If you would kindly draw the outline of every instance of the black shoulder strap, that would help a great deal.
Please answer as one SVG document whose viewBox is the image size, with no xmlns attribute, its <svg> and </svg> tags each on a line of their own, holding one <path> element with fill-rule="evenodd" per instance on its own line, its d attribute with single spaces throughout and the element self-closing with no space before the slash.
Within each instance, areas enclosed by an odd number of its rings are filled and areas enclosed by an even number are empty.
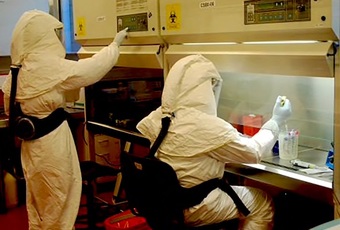
<svg viewBox="0 0 340 230">
<path fill-rule="evenodd" d="M 167 116 L 167 117 L 162 118 L 161 123 L 162 121 L 162 125 L 161 130 L 158 136 L 150 150 L 148 157 L 150 158 L 154 157 L 155 154 L 160 145 L 167 134 L 170 125 L 171 119 L 171 118 Z"/>
<path fill-rule="evenodd" d="M 21 164 L 20 151 L 16 146 L 16 142 L 14 132 L 14 125 L 17 114 L 16 115 L 15 100 L 17 89 L 17 81 L 19 70 L 21 67 L 21 65 L 11 65 L 10 68 L 12 77 L 11 82 L 10 102 L 9 105 L 9 141 L 10 141 L 9 145 L 9 149 L 10 153 L 8 156 L 6 163 L 6 170 L 18 179 L 22 179 L 23 178 L 23 174 Z"/>
<path fill-rule="evenodd" d="M 10 66 L 12 78 L 11 81 L 10 104 L 9 102 L 9 124 L 11 137 L 13 136 L 14 138 L 14 124 L 15 118 L 17 114 L 14 113 L 16 113 L 15 104 L 15 100 L 17 89 L 17 81 L 19 69 L 22 67 L 19 65 L 12 65 Z"/>
<path fill-rule="evenodd" d="M 250 213 L 249 209 L 248 209 L 231 186 L 224 177 L 220 182 L 218 187 L 230 196 L 234 202 L 235 205 L 238 209 L 244 216 L 248 216 Z"/>
</svg>

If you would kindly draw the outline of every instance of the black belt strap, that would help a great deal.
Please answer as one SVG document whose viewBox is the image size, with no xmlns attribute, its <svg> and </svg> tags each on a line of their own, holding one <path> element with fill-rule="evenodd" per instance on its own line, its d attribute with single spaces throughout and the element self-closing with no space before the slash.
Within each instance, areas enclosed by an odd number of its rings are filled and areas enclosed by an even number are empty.
<svg viewBox="0 0 340 230">
<path fill-rule="evenodd" d="M 247 216 L 250 212 L 236 193 L 225 179 L 221 179 L 215 178 L 204 182 L 191 188 L 187 188 L 183 193 L 183 197 L 182 195 L 183 200 L 179 201 L 184 205 L 184 208 L 188 208 L 198 204 L 201 203 L 204 198 L 213 190 L 217 188 L 219 188 L 230 196 L 238 209 L 244 216 Z"/>
<path fill-rule="evenodd" d="M 46 135 L 57 128 L 64 121 L 69 117 L 69 115 L 63 108 L 59 108 L 54 111 L 48 116 L 44 118 L 40 119 L 33 116 L 22 115 L 22 117 L 17 118 L 22 120 L 22 122 L 19 121 L 15 124 L 17 124 L 15 128 L 15 133 L 18 137 L 23 139 L 26 140 L 32 140 L 37 139 Z"/>
<path fill-rule="evenodd" d="M 182 189 L 182 193 L 181 200 L 179 202 L 183 207 L 185 209 L 189 208 L 201 203 L 204 198 L 213 190 L 219 187 L 220 181 L 220 179 L 216 178 L 205 181 L 200 184 L 194 186 L 190 188 L 184 188 Z"/>
<path fill-rule="evenodd" d="M 249 215 L 250 213 L 249 209 L 247 208 L 237 194 L 230 185 L 225 179 L 221 179 L 220 181 L 219 188 L 225 192 L 231 197 L 239 211 L 245 216 Z"/>
<path fill-rule="evenodd" d="M 67 120 L 70 115 L 62 108 L 59 108 L 54 111 L 47 117 L 42 119 L 38 119 L 37 127 L 37 131 L 35 137 L 34 135 L 34 139 L 37 139 L 49 133 L 54 130 L 58 127 L 66 120 Z"/>
</svg>

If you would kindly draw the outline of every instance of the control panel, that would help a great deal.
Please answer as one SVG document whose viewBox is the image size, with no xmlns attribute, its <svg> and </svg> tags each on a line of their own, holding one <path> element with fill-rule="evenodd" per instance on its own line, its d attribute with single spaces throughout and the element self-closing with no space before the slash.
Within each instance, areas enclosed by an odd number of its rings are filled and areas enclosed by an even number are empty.
<svg viewBox="0 0 340 230">
<path fill-rule="evenodd" d="M 140 44 L 151 45 L 164 43 L 160 36 L 159 15 L 159 0 L 76 0 L 72 0 L 73 6 L 74 36 L 75 40 L 83 46 L 101 46 L 110 44 L 118 32 L 128 27 L 129 29 L 129 39 L 124 40 L 123 44 L 130 45 Z"/>
<path fill-rule="evenodd" d="M 159 0 L 115 0 L 114 9 L 114 14 L 116 22 L 116 26 L 117 32 L 128 27 L 129 29 L 129 39 L 125 42 L 136 44 L 143 44 L 147 43 L 151 44 L 156 43 L 162 43 L 162 39 L 160 38 L 159 13 Z"/>
<path fill-rule="evenodd" d="M 117 16 L 117 30 L 119 31 L 127 27 L 129 28 L 129 32 L 148 31 L 148 14 L 146 13 L 138 13 L 140 14 L 135 14 L 127 15 Z M 155 29 L 156 28 L 152 29 L 155 30 Z"/>
<path fill-rule="evenodd" d="M 288 22 L 292 22 L 311 21 L 311 0 L 251 0 L 244 2 L 244 21 L 245 25 L 256 24 L 273 23 Z"/>
</svg>

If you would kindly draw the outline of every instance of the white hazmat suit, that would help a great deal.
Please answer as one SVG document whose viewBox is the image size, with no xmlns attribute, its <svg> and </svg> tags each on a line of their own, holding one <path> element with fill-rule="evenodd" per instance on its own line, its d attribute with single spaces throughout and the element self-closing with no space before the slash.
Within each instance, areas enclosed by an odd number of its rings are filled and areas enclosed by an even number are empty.
<svg viewBox="0 0 340 230">
<path fill-rule="evenodd" d="M 57 108 L 65 107 L 65 91 L 74 90 L 97 82 L 114 66 L 119 56 L 119 46 L 127 34 L 126 30 L 119 32 L 112 43 L 90 58 L 74 61 L 65 59 L 65 50 L 55 31 L 61 29 L 64 25 L 52 16 L 42 11 L 32 10 L 24 13 L 19 20 L 14 28 L 11 45 L 11 54 L 12 64 L 22 65 L 18 75 L 16 100 L 20 102 L 22 111 L 26 114 L 40 118 L 44 118 Z M 26 182 L 26 199 L 29 222 L 29 229 L 33 230 L 42 229 L 69 230 L 73 228 L 77 215 L 80 202 L 82 183 L 78 157 L 72 134 L 66 119 L 59 127 L 41 138 L 28 141 L 22 141 L 21 150 L 22 165 Z M 5 109 L 8 115 L 11 84 L 11 74 L 10 72 L 2 88 L 4 93 Z"/>
<path fill-rule="evenodd" d="M 159 148 L 156 155 L 159 159 L 171 165 L 176 172 L 182 187 L 191 187 L 213 178 L 223 178 L 226 162 L 243 163 L 258 163 L 264 153 L 270 151 L 277 139 L 280 125 L 291 115 L 291 106 L 288 98 L 284 106 L 280 106 L 281 96 L 278 97 L 275 105 L 272 118 L 264 124 L 261 130 L 251 138 L 243 136 L 229 123 L 217 117 L 216 99 L 214 93 L 214 86 L 222 81 L 221 77 L 212 62 L 200 55 L 190 55 L 176 62 L 167 76 L 162 97 L 162 106 L 148 115 L 137 124 L 137 129 L 153 143 L 157 137 L 161 128 L 161 118 L 167 115 L 172 114 L 171 122 L 168 133 Z M 200 204 L 185 210 L 185 220 L 187 224 L 196 226 L 219 222 L 240 217 L 240 229 L 250 229 L 254 230 L 269 229 L 273 228 L 273 217 L 274 213 L 272 200 L 265 192 L 258 189 L 241 186 L 233 186 L 233 188 L 251 213 L 245 218 L 239 213 L 233 201 L 228 195 L 218 188 L 212 191 Z"/>
</svg>

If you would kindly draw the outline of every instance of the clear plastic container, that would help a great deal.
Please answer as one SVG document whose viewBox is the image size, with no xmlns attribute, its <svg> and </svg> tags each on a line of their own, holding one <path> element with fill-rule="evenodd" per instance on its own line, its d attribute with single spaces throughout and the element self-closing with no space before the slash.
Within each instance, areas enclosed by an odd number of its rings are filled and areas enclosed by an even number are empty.
<svg viewBox="0 0 340 230">
<path fill-rule="evenodd" d="M 281 130 L 279 134 L 279 157 L 282 159 L 289 160 L 296 159 L 298 156 L 298 143 L 299 133 L 297 130 L 291 129 L 293 130 Z"/>
</svg>

